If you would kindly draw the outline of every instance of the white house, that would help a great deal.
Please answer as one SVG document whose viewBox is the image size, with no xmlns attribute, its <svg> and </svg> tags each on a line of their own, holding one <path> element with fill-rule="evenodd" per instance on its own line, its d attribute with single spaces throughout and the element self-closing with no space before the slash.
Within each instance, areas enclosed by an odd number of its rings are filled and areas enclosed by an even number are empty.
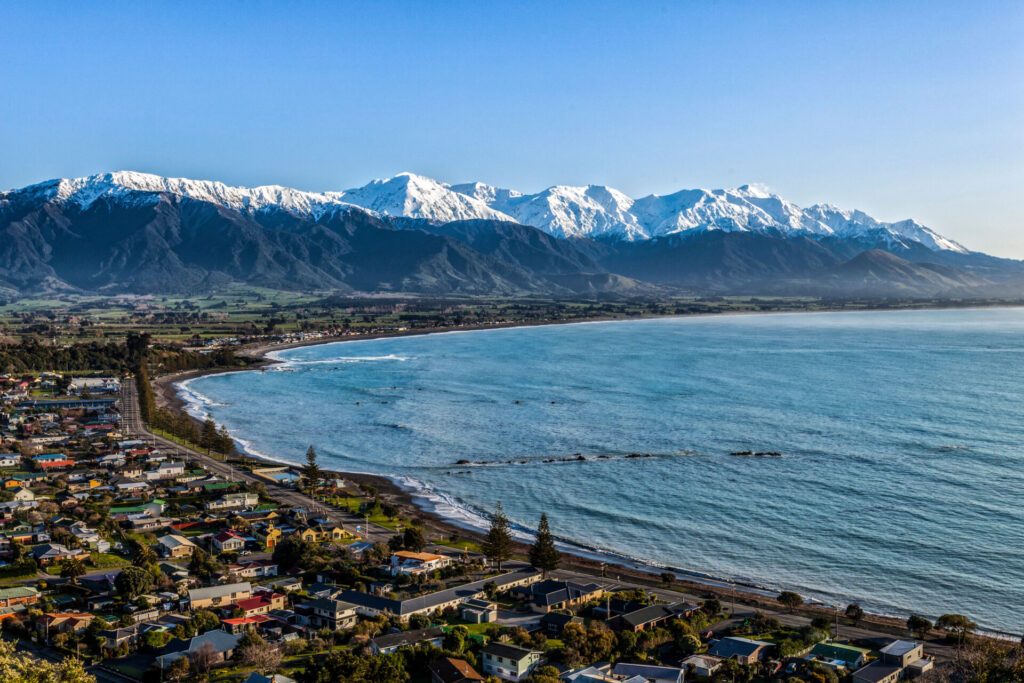
<svg viewBox="0 0 1024 683">
<path fill-rule="evenodd" d="M 414 575 L 431 572 L 435 570 L 450 566 L 452 562 L 451 558 L 441 555 L 429 553 L 406 551 L 397 551 L 391 557 L 391 572 L 393 576 L 400 574 Z"/>
</svg>

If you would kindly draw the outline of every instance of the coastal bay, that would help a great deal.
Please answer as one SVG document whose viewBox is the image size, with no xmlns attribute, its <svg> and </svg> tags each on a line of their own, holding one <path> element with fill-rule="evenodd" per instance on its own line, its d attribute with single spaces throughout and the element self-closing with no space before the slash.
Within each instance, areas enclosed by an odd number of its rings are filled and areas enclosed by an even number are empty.
<svg viewBox="0 0 1024 683">
<path fill-rule="evenodd" d="M 315 443 L 328 467 L 388 475 L 412 487 L 440 513 L 474 525 L 497 498 L 525 528 L 545 509 L 560 537 L 622 557 L 770 587 L 787 587 L 826 601 L 860 600 L 876 612 L 967 611 L 988 627 L 1015 629 L 1006 597 L 1024 574 L 1021 554 L 1019 408 L 1015 400 L 1024 317 L 1018 309 L 740 316 L 588 324 L 331 344 L 283 351 L 271 370 L 204 377 L 188 383 L 194 410 L 210 411 L 254 452 L 297 461 L 308 442 Z M 780 458 L 730 455 L 747 451 L 781 453 Z"/>
</svg>

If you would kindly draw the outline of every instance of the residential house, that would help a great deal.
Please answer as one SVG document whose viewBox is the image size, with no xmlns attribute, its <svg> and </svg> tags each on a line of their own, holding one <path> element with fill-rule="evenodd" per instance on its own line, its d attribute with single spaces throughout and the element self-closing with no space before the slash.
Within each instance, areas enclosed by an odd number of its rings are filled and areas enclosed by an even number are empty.
<svg viewBox="0 0 1024 683">
<path fill-rule="evenodd" d="M 160 463 L 157 467 L 146 471 L 144 475 L 148 481 L 157 481 L 175 478 L 181 476 L 185 473 L 185 464 L 181 462 L 171 461 L 165 461 Z"/>
<path fill-rule="evenodd" d="M 853 683 L 895 683 L 900 680 L 903 671 L 903 667 L 897 665 L 887 664 L 881 660 L 877 660 L 853 672 L 851 679 Z"/>
<path fill-rule="evenodd" d="M 559 638 L 566 625 L 572 623 L 583 624 L 583 619 L 577 616 L 571 614 L 555 612 L 550 612 L 542 616 L 539 623 L 542 632 L 554 638 Z"/>
<path fill-rule="evenodd" d="M 819 663 L 832 668 L 843 668 L 853 671 L 863 666 L 866 662 L 869 651 L 865 649 L 846 644 L 831 642 L 816 643 L 804 659 Z"/>
<path fill-rule="evenodd" d="M 17 501 L 32 501 L 36 499 L 35 494 L 28 488 L 19 486 L 10 490 L 12 496 L 12 500 Z"/>
<path fill-rule="evenodd" d="M 33 547 L 31 551 L 32 557 L 42 566 L 50 565 L 68 559 L 76 558 L 82 560 L 89 558 L 89 553 L 82 549 L 70 549 L 61 544 L 53 543 L 47 543 Z"/>
<path fill-rule="evenodd" d="M 589 601 L 601 598 L 605 593 L 605 587 L 596 583 L 583 584 L 571 581 L 561 581 L 549 579 L 532 584 L 527 588 L 519 591 L 530 603 L 531 610 L 535 612 L 544 613 L 554 610 L 565 610 L 579 606 Z"/>
<path fill-rule="evenodd" d="M 250 616 L 221 619 L 222 629 L 230 633 L 242 633 L 251 628 L 259 631 L 264 624 L 272 623 L 273 619 L 269 616 L 264 614 Z"/>
<path fill-rule="evenodd" d="M 16 454 L 9 454 L 5 453 L 0 455 L 0 468 L 5 468 L 16 467 L 20 465 L 21 459 L 20 455 Z"/>
<path fill-rule="evenodd" d="M 460 615 L 464 621 L 475 623 L 490 623 L 497 620 L 498 612 L 498 605 L 488 600 L 472 598 L 465 601 L 461 606 Z"/>
<path fill-rule="evenodd" d="M 891 668 L 898 668 L 897 679 L 904 678 L 916 678 L 934 668 L 934 659 L 925 656 L 923 644 L 914 641 L 902 640 L 895 640 L 879 650 L 880 659 L 854 672 L 853 679 L 856 683 L 889 683 L 892 677 Z"/>
<path fill-rule="evenodd" d="M 442 645 L 445 633 L 443 629 L 439 627 L 414 630 L 380 636 L 371 640 L 371 650 L 375 655 L 390 654 L 403 647 L 412 647 L 422 643 L 426 643 L 438 647 Z"/>
<path fill-rule="evenodd" d="M 205 504 L 206 509 L 210 511 L 220 511 L 224 510 L 256 507 L 259 503 L 259 496 L 254 493 L 243 492 L 241 493 L 229 493 L 216 500 L 210 501 Z"/>
<path fill-rule="evenodd" d="M 611 618 L 608 622 L 610 627 L 617 631 L 625 630 L 636 632 L 653 629 L 675 618 L 685 617 L 697 610 L 697 606 L 684 603 L 658 604 L 645 606 Z"/>
<path fill-rule="evenodd" d="M 465 660 L 446 657 L 441 657 L 430 663 L 429 668 L 431 676 L 431 683 L 474 683 L 484 681 L 484 677 L 479 673 Z"/>
<path fill-rule="evenodd" d="M 751 664 L 759 661 L 766 656 L 769 650 L 774 647 L 773 643 L 738 637 L 725 637 L 712 644 L 709 650 L 709 654 L 724 659 L 732 659 L 745 664 Z"/>
<path fill-rule="evenodd" d="M 241 683 L 297 683 L 294 679 L 288 677 L 281 674 L 276 674 L 264 675 L 256 672 L 252 672 Z"/>
<path fill-rule="evenodd" d="M 75 465 L 74 461 L 68 458 L 64 454 L 58 453 L 50 453 L 32 457 L 30 461 L 34 467 L 42 471 L 56 470 L 65 468 Z"/>
<path fill-rule="evenodd" d="M 618 662 L 612 670 L 613 676 L 630 681 L 635 680 L 647 683 L 682 683 L 685 677 L 685 669 L 674 667 L 669 667 L 644 664 Z"/>
<path fill-rule="evenodd" d="M 368 617 L 375 617 L 383 614 L 393 616 L 403 623 L 416 614 L 428 615 L 450 608 L 456 608 L 471 599 L 478 599 L 486 596 L 485 586 L 490 583 L 494 584 L 496 592 L 500 593 L 538 581 L 541 576 L 541 572 L 530 567 L 521 566 L 502 575 L 403 600 L 399 600 L 354 590 L 345 590 L 337 597 L 355 605 L 359 614 Z"/>
<path fill-rule="evenodd" d="M 450 566 L 452 562 L 451 558 L 441 555 L 421 552 L 403 551 L 398 551 L 391 556 L 390 563 L 392 577 L 400 574 L 415 575 L 432 572 L 439 569 Z"/>
<path fill-rule="evenodd" d="M 275 526 L 273 522 L 269 522 L 266 526 L 255 527 L 252 532 L 256 539 L 262 543 L 266 550 L 271 550 L 275 547 L 282 537 L 282 533 L 281 529 Z"/>
<path fill-rule="evenodd" d="M 189 609 L 194 610 L 210 607 L 222 607 L 252 597 L 252 585 L 248 582 L 242 582 L 189 590 L 188 595 Z"/>
<path fill-rule="evenodd" d="M 283 594 L 262 592 L 255 594 L 251 597 L 239 600 L 234 603 L 234 607 L 242 612 L 242 617 L 249 617 L 266 614 L 276 609 L 284 609 L 286 606 L 286 598 Z"/>
<path fill-rule="evenodd" d="M 905 667 L 917 660 L 924 658 L 924 653 L 923 644 L 913 641 L 901 640 L 897 640 L 878 650 L 881 656 L 881 660 L 885 663 Z"/>
<path fill-rule="evenodd" d="M 695 654 L 689 656 L 681 662 L 681 668 L 691 672 L 695 676 L 699 678 L 710 678 L 721 666 L 722 660 L 714 656 L 703 654 Z"/>
<path fill-rule="evenodd" d="M 0 588 L 0 607 L 4 608 L 19 605 L 35 604 L 40 598 L 40 593 L 35 587 L 27 586 L 16 586 L 8 588 Z"/>
<path fill-rule="evenodd" d="M 227 552 L 236 552 L 244 549 L 246 543 L 244 537 L 232 530 L 226 530 L 213 537 L 212 542 L 213 546 L 218 553 Z"/>
<path fill-rule="evenodd" d="M 278 565 L 270 560 L 254 560 L 246 563 L 228 565 L 227 570 L 228 574 L 232 574 L 242 578 L 258 578 L 273 577 L 278 575 Z"/>
<path fill-rule="evenodd" d="M 109 551 L 111 547 L 110 542 L 106 540 L 95 530 L 90 528 L 81 522 L 76 522 L 69 527 L 69 531 L 79 542 L 82 546 L 98 552 L 105 553 Z"/>
<path fill-rule="evenodd" d="M 37 618 L 36 623 L 37 630 L 46 640 L 58 633 L 76 633 L 85 630 L 94 619 L 94 615 L 87 613 L 68 613 L 46 613 Z"/>
<path fill-rule="evenodd" d="M 158 545 L 161 555 L 172 559 L 190 557 L 194 552 L 196 545 L 186 537 L 175 534 L 169 534 L 157 538 Z"/>
<path fill-rule="evenodd" d="M 492 641 L 485 646 L 482 651 L 482 667 L 484 675 L 493 675 L 503 680 L 516 682 L 527 678 L 539 664 L 542 653 L 503 642 Z"/>
<path fill-rule="evenodd" d="M 187 640 L 174 640 L 166 646 L 160 655 L 155 658 L 154 665 L 163 672 L 176 661 L 184 657 L 188 657 L 201 650 L 211 651 L 215 663 L 223 662 L 231 658 L 243 635 L 228 633 L 222 630 L 212 630 Z"/>
<path fill-rule="evenodd" d="M 309 603 L 313 613 L 312 623 L 319 628 L 327 628 L 335 631 L 354 627 L 357 620 L 356 606 L 341 600 L 326 598 L 320 598 Z"/>
</svg>

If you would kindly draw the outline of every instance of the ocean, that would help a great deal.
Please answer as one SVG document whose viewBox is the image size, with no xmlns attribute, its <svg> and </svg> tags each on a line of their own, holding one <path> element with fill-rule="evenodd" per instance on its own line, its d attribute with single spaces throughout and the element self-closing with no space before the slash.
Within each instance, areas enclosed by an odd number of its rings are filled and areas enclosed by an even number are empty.
<svg viewBox="0 0 1024 683">
<path fill-rule="evenodd" d="M 858 601 L 868 610 L 892 614 L 967 613 L 985 627 L 1020 632 L 1024 589 L 1024 308 L 688 317 L 461 332 L 310 346 L 277 353 L 282 363 L 268 370 L 204 376 L 180 389 L 196 412 L 210 413 L 254 453 L 299 463 L 312 443 L 326 467 L 394 476 L 439 511 L 476 525 L 499 499 L 516 525 L 528 530 L 545 511 L 558 538 L 629 559 L 778 590 L 785 588 L 834 605 Z M 734 455 L 749 451 L 780 455 Z"/>
</svg>

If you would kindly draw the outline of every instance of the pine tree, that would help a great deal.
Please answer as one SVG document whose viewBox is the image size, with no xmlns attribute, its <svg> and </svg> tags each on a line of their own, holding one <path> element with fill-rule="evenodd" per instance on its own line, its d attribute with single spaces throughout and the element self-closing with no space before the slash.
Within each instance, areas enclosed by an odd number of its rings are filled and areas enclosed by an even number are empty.
<svg viewBox="0 0 1024 683">
<path fill-rule="evenodd" d="M 306 464 L 302 468 L 302 479 L 308 493 L 313 494 L 318 487 L 321 477 L 321 472 L 317 460 L 317 453 L 311 444 L 306 452 Z"/>
<path fill-rule="evenodd" d="M 232 456 L 236 454 L 235 442 L 228 432 L 225 426 L 222 425 L 219 430 L 218 435 L 218 451 L 228 456 Z"/>
<path fill-rule="evenodd" d="M 560 554 L 555 546 L 553 537 L 551 533 L 546 513 L 541 514 L 535 541 L 529 552 L 529 560 L 532 566 L 543 571 L 545 578 L 549 571 L 556 570 L 560 562 Z"/>
<path fill-rule="evenodd" d="M 208 416 L 204 421 L 199 439 L 199 446 L 207 450 L 207 454 L 217 446 L 217 432 L 216 425 L 212 418 Z"/>
<path fill-rule="evenodd" d="M 497 565 L 499 571 L 503 561 L 510 559 L 512 550 L 512 540 L 508 519 L 505 515 L 500 500 L 496 505 L 494 514 L 492 516 L 490 528 L 485 538 L 482 549 L 485 556 Z"/>
</svg>

